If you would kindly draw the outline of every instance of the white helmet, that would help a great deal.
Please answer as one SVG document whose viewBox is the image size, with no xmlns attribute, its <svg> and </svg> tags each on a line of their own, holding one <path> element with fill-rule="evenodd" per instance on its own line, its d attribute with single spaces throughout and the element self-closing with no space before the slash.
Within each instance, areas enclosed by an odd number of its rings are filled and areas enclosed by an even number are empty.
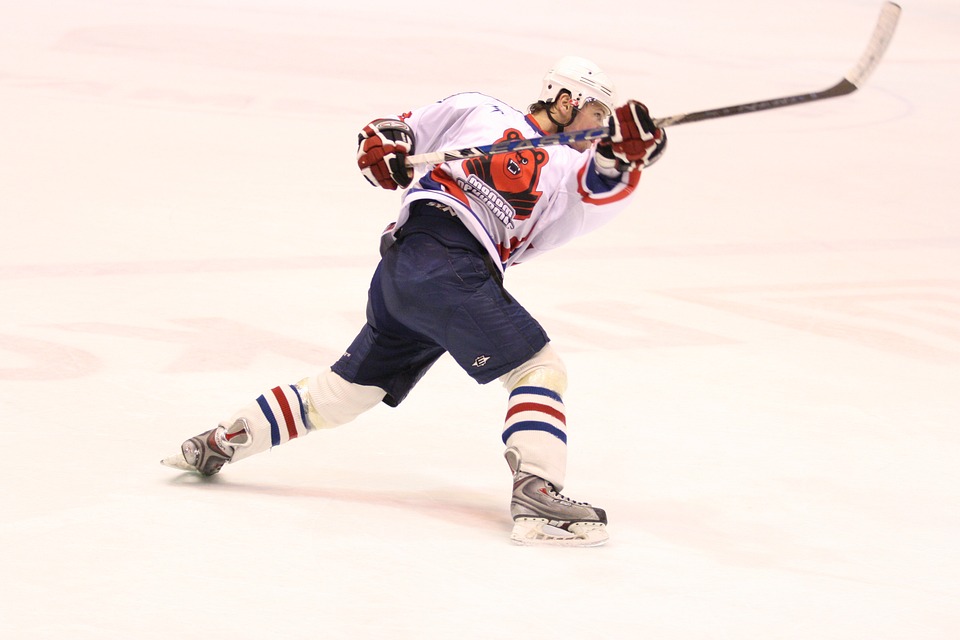
<svg viewBox="0 0 960 640">
<path fill-rule="evenodd" d="M 590 101 L 595 100 L 603 104 L 611 114 L 614 108 L 615 87 L 604 72 L 592 62 L 584 58 L 573 56 L 567 56 L 560 59 L 545 76 L 539 100 L 545 102 L 555 101 L 560 91 L 565 89 L 570 92 L 574 106 L 580 108 Z"/>
</svg>

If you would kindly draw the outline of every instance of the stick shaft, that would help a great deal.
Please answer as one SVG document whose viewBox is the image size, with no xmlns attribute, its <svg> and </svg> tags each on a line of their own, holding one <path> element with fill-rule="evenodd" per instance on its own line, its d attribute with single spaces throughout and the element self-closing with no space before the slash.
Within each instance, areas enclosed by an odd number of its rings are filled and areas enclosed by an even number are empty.
<svg viewBox="0 0 960 640">
<path fill-rule="evenodd" d="M 878 21 L 867 47 L 856 64 L 839 82 L 824 90 L 663 117 L 653 119 L 657 127 L 665 127 L 779 108 L 847 95 L 859 89 L 878 65 L 892 38 L 898 22 L 901 9 L 896 3 L 887 1 L 882 7 Z M 412 155 L 407 158 L 407 165 L 439 164 L 445 162 L 584 141 L 604 140 L 610 137 L 609 127 L 592 129 L 553 134 L 535 138 L 512 140 L 474 147 Z"/>
</svg>

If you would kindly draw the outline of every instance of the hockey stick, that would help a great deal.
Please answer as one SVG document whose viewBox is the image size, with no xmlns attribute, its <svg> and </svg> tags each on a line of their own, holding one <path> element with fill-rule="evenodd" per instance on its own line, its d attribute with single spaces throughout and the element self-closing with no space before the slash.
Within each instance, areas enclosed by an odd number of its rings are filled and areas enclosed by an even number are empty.
<svg viewBox="0 0 960 640">
<path fill-rule="evenodd" d="M 883 5 L 875 28 L 866 49 L 856 64 L 839 82 L 824 90 L 706 110 L 653 119 L 658 128 L 796 105 L 847 95 L 860 88 L 878 65 L 892 38 L 900 16 L 901 6 L 889 1 Z M 487 145 L 407 156 L 407 166 L 439 163 L 542 147 L 605 139 L 609 137 L 610 131 L 608 126 L 594 129 L 560 133 L 535 138 L 503 141 Z"/>
</svg>

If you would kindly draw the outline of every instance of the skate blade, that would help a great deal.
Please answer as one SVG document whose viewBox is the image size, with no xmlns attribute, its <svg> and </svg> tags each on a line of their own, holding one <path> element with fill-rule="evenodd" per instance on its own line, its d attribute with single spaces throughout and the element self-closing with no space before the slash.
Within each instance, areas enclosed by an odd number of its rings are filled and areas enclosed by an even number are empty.
<svg viewBox="0 0 960 640">
<path fill-rule="evenodd" d="M 511 541 L 517 544 L 527 546 L 550 546 L 593 547 L 605 544 L 609 538 L 606 527 L 603 523 L 574 523 L 569 526 L 569 530 L 556 527 L 549 524 L 548 520 L 541 518 L 518 518 L 515 522 L 511 535 Z"/>
<path fill-rule="evenodd" d="M 165 458 L 160 461 L 162 465 L 184 471 L 198 471 L 195 467 L 187 463 L 181 452 L 179 453 Z"/>
</svg>

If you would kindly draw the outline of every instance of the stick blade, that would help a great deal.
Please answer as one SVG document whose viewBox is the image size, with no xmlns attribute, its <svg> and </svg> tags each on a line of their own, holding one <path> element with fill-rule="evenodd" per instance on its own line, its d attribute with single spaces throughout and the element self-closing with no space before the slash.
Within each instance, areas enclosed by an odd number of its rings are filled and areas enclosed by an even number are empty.
<svg viewBox="0 0 960 640">
<path fill-rule="evenodd" d="M 889 45 L 896 29 L 902 9 L 897 3 L 887 1 L 881 10 L 876 27 L 866 49 L 854 67 L 846 74 L 845 79 L 857 88 L 863 85 L 878 65 Z"/>
</svg>

